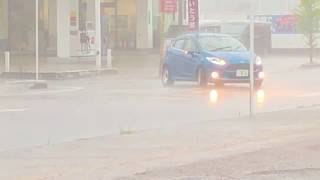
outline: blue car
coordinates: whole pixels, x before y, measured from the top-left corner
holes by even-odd
[[[217,86],[222,86],[226,83],[250,83],[250,67],[251,53],[245,48],[243,44],[236,39],[228,35],[221,34],[201,33],[194,33],[192,34],[187,34],[174,39],[169,47],[168,47],[162,67],[162,83],[166,86],[173,85],[175,81],[195,81],[201,86],[207,86],[208,83],[213,83]],[[255,56],[254,75],[255,85],[256,89],[261,87],[264,77],[262,62],[261,58],[259,56]]]

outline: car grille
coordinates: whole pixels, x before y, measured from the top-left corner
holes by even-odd
[[[227,66],[224,73],[224,77],[230,79],[248,79],[248,77],[237,77],[236,72],[238,70],[248,70],[249,72],[250,68],[250,64],[232,64]]]
[[[243,70],[249,70],[250,68],[250,64],[230,64],[232,65],[228,65],[226,69],[226,71],[235,71],[240,69]]]

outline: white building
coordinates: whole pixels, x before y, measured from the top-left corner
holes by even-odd
[[[205,20],[223,20],[229,21],[248,20],[249,15],[255,15],[257,19],[261,21],[265,21],[272,24],[272,48],[277,49],[293,49],[306,48],[305,38],[303,34],[299,33],[297,26],[297,19],[295,15],[294,17],[294,12],[298,7],[300,3],[300,0],[200,0],[200,8],[201,10],[200,19]]]
[[[246,19],[248,15],[252,14],[273,15],[284,15],[293,14],[293,12],[298,6],[301,0],[199,0],[200,2],[201,15],[200,15],[202,19]]]

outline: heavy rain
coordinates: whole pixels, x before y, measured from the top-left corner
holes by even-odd
[[[320,180],[320,0],[0,0],[0,180],[285,180]]]

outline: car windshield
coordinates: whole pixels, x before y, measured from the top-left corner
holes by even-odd
[[[247,51],[243,44],[236,39],[232,37],[226,36],[203,36],[199,38],[199,44],[202,49],[210,51]]]

